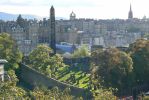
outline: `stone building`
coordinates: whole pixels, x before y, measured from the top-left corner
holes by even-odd
[[[75,20],[76,19],[76,15],[72,10],[72,13],[70,15],[70,20]]]
[[[39,24],[38,33],[38,43],[44,43],[49,44],[50,40],[50,34],[49,36],[50,31],[50,27],[49,18],[47,21],[44,17],[43,21],[39,21],[38,24]]]
[[[113,47],[120,46],[124,46],[128,45],[133,42],[137,39],[142,37],[145,34],[149,33],[149,19],[145,18],[141,19],[133,18],[133,12],[130,4],[130,10],[128,14],[128,19],[120,19],[102,20],[86,19],[82,18],[78,19],[76,15],[73,11],[70,15],[70,19],[68,20],[62,20],[64,19],[59,20],[55,20],[55,29],[56,43],[59,44],[62,42],[66,42],[72,44],[76,44],[80,45],[84,44],[93,45],[103,45],[101,46],[106,47],[115,46]],[[12,36],[16,41],[20,50],[25,54],[23,55],[27,55],[39,44],[47,44],[49,45],[51,41],[51,30],[50,19],[42,18],[44,19],[39,21],[37,20],[27,20],[20,18],[22,20],[21,27],[17,21],[9,21],[5,22],[1,20],[0,21],[0,32],[6,32],[11,34]]]

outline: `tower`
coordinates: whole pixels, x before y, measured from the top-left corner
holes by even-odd
[[[51,37],[50,41],[51,39],[50,45],[53,50],[53,54],[56,54],[56,42],[55,29],[55,11],[53,6],[51,6],[50,13],[50,23],[51,33]]]
[[[128,15],[128,19],[133,19],[133,14],[131,6],[131,3],[130,5],[130,9]]]
[[[70,15],[70,20],[75,20],[76,19],[76,15],[72,10],[72,13]]]

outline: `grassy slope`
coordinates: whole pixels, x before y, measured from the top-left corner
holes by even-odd
[[[64,82],[68,83],[75,86],[82,88],[88,88],[89,79],[89,75],[88,75],[76,68],[71,68],[71,69],[68,67],[62,67],[61,69],[60,67],[56,73],[56,78],[61,81]],[[74,74],[76,79],[76,82],[75,83],[73,82],[72,81],[71,77],[69,77],[73,74]]]

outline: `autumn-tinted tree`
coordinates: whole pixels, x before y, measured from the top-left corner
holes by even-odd
[[[131,54],[134,64],[134,71],[135,79],[136,83],[140,84],[149,82],[149,77],[148,79],[149,73],[149,40],[139,39],[141,40],[138,40],[134,43],[130,45],[129,49],[129,53]]]
[[[94,100],[117,100],[117,98],[118,97],[114,96],[113,91],[112,89],[104,89],[100,88],[100,90],[99,88],[97,92],[95,92],[94,96]]]
[[[131,57],[127,54],[124,52],[117,50],[119,49],[113,48],[109,48],[111,49],[102,50],[98,50],[92,53],[91,58],[92,56],[93,69],[92,67],[94,74],[94,78],[100,80],[100,82],[104,85],[108,87],[112,87],[120,89],[119,90],[123,88],[128,87],[131,85],[130,79],[130,73],[132,72],[133,66],[132,68],[133,63]]]

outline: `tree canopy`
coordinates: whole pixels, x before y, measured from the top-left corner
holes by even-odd
[[[14,70],[10,70],[7,72],[8,78],[8,79],[3,82],[0,82],[0,99],[5,99],[3,100],[7,99],[5,100],[14,99],[22,99],[26,97],[26,93],[25,90],[24,90],[21,88],[16,86],[16,85],[18,81],[17,76],[15,74]]]
[[[63,58],[59,55],[57,54],[53,56],[51,56],[52,51],[51,47],[50,49],[47,45],[40,45],[32,51],[29,56],[30,63],[33,68],[38,70],[39,71],[43,72],[47,74],[53,73],[55,72],[57,68],[65,66],[65,64],[63,62]]]
[[[136,83],[140,84],[149,82],[148,75],[149,77],[149,40],[139,39],[141,40],[138,40],[134,43],[130,45],[129,49],[129,53],[130,53],[134,63],[134,67],[133,65],[134,69],[135,79]]]
[[[25,27],[25,21],[20,14],[19,16],[18,16],[16,21],[19,26],[23,28]]]
[[[108,48],[110,49],[102,50],[98,50],[92,53],[91,58],[92,56],[93,69],[95,76],[99,81],[100,79],[100,82],[105,81],[102,83],[106,86],[110,87],[112,86],[114,88],[124,88],[125,86],[129,86],[129,83],[126,83],[126,80],[128,80],[129,74],[130,73],[132,72],[133,68],[133,64],[132,60],[130,56],[124,52],[117,50],[119,49],[113,48]]]
[[[84,45],[80,47],[75,51],[74,52],[72,56],[77,58],[78,57],[88,57],[90,54],[88,49],[87,46]]]
[[[49,100],[71,100],[78,99],[76,100],[81,100],[83,99],[76,98],[70,94],[70,92],[68,88],[67,88],[62,91],[60,90],[56,87],[54,87],[50,90],[49,90],[45,88],[38,88],[38,87],[34,89],[31,93],[32,98],[36,100],[42,100],[40,99]]]
[[[22,54],[19,50],[17,46],[15,41],[13,40],[9,34],[5,33],[1,33],[0,36],[0,59],[6,59],[9,63],[8,62],[7,67],[15,69],[18,68],[18,62],[19,64],[22,60]]]
[[[29,55],[29,59],[31,63],[34,67],[36,69],[41,70],[39,69],[44,69],[45,66],[45,69],[47,65],[48,66],[50,58],[50,53],[52,53],[52,48],[51,50],[48,46],[44,45],[38,45],[40,46],[36,46],[38,47],[34,49]]]

